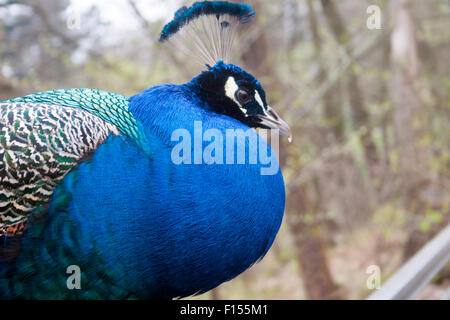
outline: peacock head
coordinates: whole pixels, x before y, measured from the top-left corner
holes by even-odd
[[[176,11],[174,18],[164,26],[160,36],[160,42],[167,42],[175,46],[178,51],[185,53],[200,64],[208,66],[208,71],[203,72],[188,84],[199,93],[201,97],[214,112],[232,117],[249,126],[255,128],[277,129],[291,140],[291,133],[289,127],[267,103],[264,90],[258,81],[249,73],[234,64],[226,64],[222,61],[228,58],[239,26],[249,23],[255,14],[251,6],[241,3],[232,3],[224,1],[203,1],[194,3],[191,7],[183,7]]]
[[[250,127],[257,128],[274,129],[278,129],[281,134],[291,139],[291,132],[289,127],[267,103],[264,89],[255,77],[238,66],[231,64],[226,64],[220,59],[213,67],[207,66],[209,71],[205,71],[191,81],[190,85],[196,88],[201,97],[214,112],[232,117]]]

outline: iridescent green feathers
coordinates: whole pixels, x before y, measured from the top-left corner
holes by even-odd
[[[34,211],[46,205],[55,188],[65,175],[81,161],[94,152],[98,146],[111,134],[124,134],[149,153],[145,135],[140,125],[128,109],[128,97],[99,90],[85,89],[66,89],[37,93],[22,97],[11,99],[0,103],[0,236],[5,235],[13,236],[22,230],[22,226]]]
[[[58,105],[82,109],[117,127],[120,132],[139,143],[146,139],[137,121],[128,109],[128,98],[122,95],[100,90],[83,89],[62,89],[37,93],[4,101],[5,102],[36,102],[44,104],[49,104]]]

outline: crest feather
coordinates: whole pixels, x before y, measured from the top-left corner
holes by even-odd
[[[159,39],[160,42],[168,42],[184,53],[196,59],[199,63],[213,65],[220,59],[224,60],[228,58],[235,38],[238,25],[250,22],[255,13],[252,7],[246,4],[232,3],[224,1],[204,1],[194,3],[190,8],[183,7],[176,11],[174,19],[164,26]]]

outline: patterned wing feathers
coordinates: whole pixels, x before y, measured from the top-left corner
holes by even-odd
[[[111,134],[119,134],[117,127],[84,110],[71,107],[38,103],[9,103],[0,103],[0,235],[14,235],[24,231],[24,224],[33,212],[47,203],[59,181],[79,162],[90,154]]]

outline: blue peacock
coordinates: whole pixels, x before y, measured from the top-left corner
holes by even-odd
[[[177,163],[173,161],[174,148],[180,143],[172,134],[180,129],[194,137],[200,122],[202,132],[214,130],[214,139],[202,141],[201,147],[206,148],[228,130],[254,133],[259,145],[273,153],[271,146],[253,129],[258,128],[273,129],[290,138],[289,127],[266,102],[266,95],[261,85],[253,76],[236,65],[226,63],[238,25],[250,22],[254,12],[250,5],[207,0],[177,10],[174,19],[162,29],[160,41],[167,42],[201,62],[207,69],[183,85],[165,84],[152,87],[129,98],[118,94],[92,89],[66,89],[37,93],[0,102],[0,298],[51,299],[169,299],[203,293],[237,276],[263,257],[273,242],[282,221],[285,202],[284,182],[281,171],[268,175],[261,174],[262,161],[230,164],[187,161]],[[215,154],[250,152],[249,143],[235,143],[231,149],[226,145],[215,150]],[[70,287],[68,270],[75,265],[79,273],[79,286]],[[193,155],[198,152],[193,145],[182,152]]]

